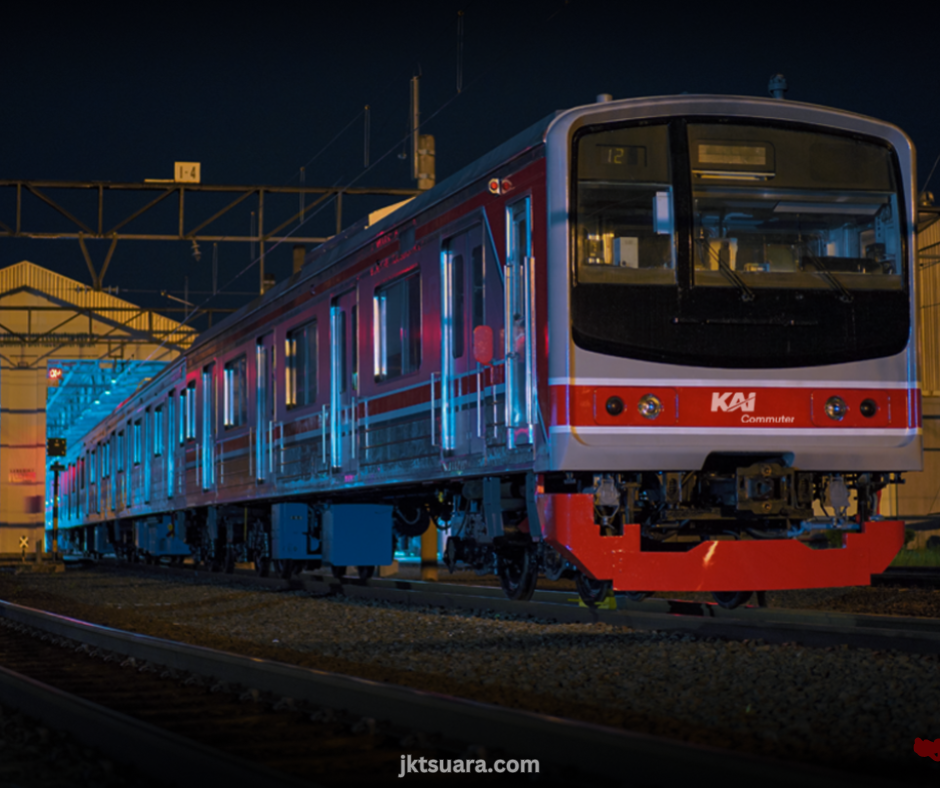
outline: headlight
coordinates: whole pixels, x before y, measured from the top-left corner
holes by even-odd
[[[827,415],[833,420],[840,421],[844,418],[848,410],[848,406],[842,398],[837,396],[833,396],[826,401],[824,409]]]
[[[859,409],[862,416],[869,418],[873,417],[878,411],[878,403],[872,399],[864,399],[860,405]]]
[[[662,403],[659,398],[652,394],[647,394],[640,398],[637,407],[639,413],[646,419],[654,419],[658,417],[662,411]]]
[[[624,411],[624,402],[619,396],[611,396],[606,402],[606,410],[609,415],[614,416],[618,416]]]

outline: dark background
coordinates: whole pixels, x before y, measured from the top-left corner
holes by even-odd
[[[2,48],[3,121],[0,125],[0,178],[141,182],[145,178],[171,178],[174,160],[202,162],[202,183],[297,185],[304,165],[306,184],[411,187],[409,162],[400,159],[408,120],[408,80],[421,69],[423,130],[436,136],[438,182],[551,111],[591,102],[602,91],[620,98],[688,92],[766,96],[769,75],[781,71],[790,82],[789,99],[828,105],[888,120],[906,130],[918,148],[921,185],[940,153],[940,73],[936,67],[937,11],[898,18],[899,6],[842,6],[843,10],[764,4],[711,4],[692,10],[665,3],[649,4],[577,0],[435,2],[220,6],[207,10],[151,4],[110,9],[84,5],[64,13],[35,3],[34,10],[5,10]],[[133,302],[160,308],[171,303],[159,290],[181,295],[187,276],[191,301],[205,303],[211,283],[212,248],[204,244],[197,262],[188,243],[120,241],[104,282]],[[91,281],[77,241],[16,240],[0,237],[0,268],[26,258],[84,282]],[[249,244],[218,244],[219,283],[232,292],[257,292],[258,274]],[[173,200],[162,212],[127,229],[173,232]],[[307,235],[330,235],[336,220],[330,204],[300,230]],[[291,251],[286,244],[268,255],[267,264],[279,281],[291,273]],[[27,220],[63,230],[68,224],[33,200]],[[348,198],[343,211],[347,225],[383,202]],[[457,94],[457,11],[464,10],[463,90]],[[371,105],[371,169],[363,169],[363,106]],[[248,235],[251,209],[247,205],[218,230]],[[66,204],[87,222],[94,222],[95,200],[70,197]],[[145,202],[139,198],[106,203],[114,221]],[[0,189],[0,222],[14,223],[12,189]],[[298,207],[294,197],[265,209],[286,217]],[[93,241],[88,245],[99,268],[109,242]],[[248,297],[211,298],[208,305],[237,306]],[[929,184],[940,193],[940,173]]]

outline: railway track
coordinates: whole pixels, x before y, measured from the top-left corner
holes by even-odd
[[[403,756],[438,758],[512,758],[539,759],[541,785],[567,785],[591,778],[622,778],[627,764],[634,786],[678,784],[711,772],[736,780],[760,780],[763,785],[831,786],[847,776],[843,773],[699,746],[293,666],[120,631],[0,601],[0,660],[7,667],[0,672],[0,703],[24,709],[55,727],[63,727],[116,759],[144,768],[155,784],[204,785],[210,780],[230,785],[371,785],[384,777],[398,777]],[[879,786],[896,784],[879,779],[853,776],[853,784]]]
[[[352,577],[339,579],[323,573],[305,573],[287,580],[276,578],[261,578],[246,570],[230,575],[201,573],[213,582],[225,580],[273,588],[303,589],[315,594],[343,594],[352,598],[392,602],[418,607],[430,606],[473,611],[481,609],[566,623],[599,621],[609,624],[649,630],[690,631],[705,637],[717,637],[734,640],[763,639],[770,643],[796,642],[815,647],[851,646],[925,654],[940,654],[940,620],[931,618],[765,608],[750,606],[729,610],[715,604],[677,599],[651,598],[635,603],[620,595],[616,599],[616,609],[591,609],[579,604],[577,591],[537,590],[529,603],[507,600],[498,586],[376,578],[365,581]],[[142,567],[142,571],[193,576],[190,568]],[[903,578],[912,573],[892,571],[891,577]],[[917,573],[932,577],[933,573]]]
[[[892,586],[940,588],[940,567],[892,567],[883,573],[872,576],[872,585],[879,586]]]

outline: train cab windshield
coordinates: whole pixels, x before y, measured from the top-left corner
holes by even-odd
[[[889,150],[871,143],[810,132],[728,125],[689,125],[689,154],[691,159],[694,283],[703,286],[735,286],[735,277],[750,287],[822,288],[840,284],[849,289],[901,289],[902,265],[897,192]]]
[[[579,281],[592,282],[666,284],[675,283],[675,250],[673,216],[672,162],[670,158],[667,125],[658,125],[598,132],[582,139],[579,162],[578,219],[578,243]]]
[[[575,341],[584,348],[631,357],[732,366],[801,366],[875,357],[902,350],[909,336],[909,314],[903,202],[894,151],[884,142],[800,126],[690,118],[631,125],[584,128],[576,135],[572,152],[573,184],[572,248],[575,261],[572,316]],[[779,339],[784,352],[768,357],[766,342]]]

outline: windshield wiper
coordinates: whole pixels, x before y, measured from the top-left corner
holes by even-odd
[[[708,239],[699,239],[698,243],[703,246],[707,251],[709,256],[714,258],[718,265],[719,272],[738,289],[741,294],[742,301],[749,302],[754,300],[755,294],[733,269],[723,260],[718,252],[712,249],[711,245],[707,243]]]
[[[854,297],[845,287],[829,270],[821,260],[816,256],[805,242],[801,241],[799,244],[804,253],[804,257],[812,262],[823,279],[832,290],[840,294],[840,300],[845,303],[850,303],[854,301]]]

